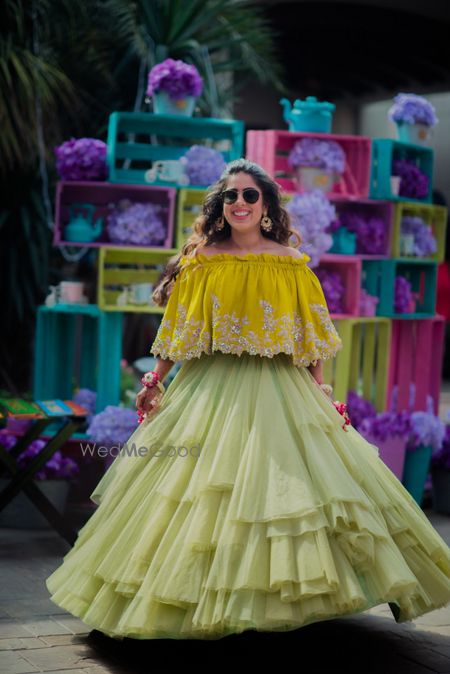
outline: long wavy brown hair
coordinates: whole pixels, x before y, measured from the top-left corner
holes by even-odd
[[[224,217],[224,229],[216,230],[214,226],[216,222],[223,214],[223,201],[222,192],[226,188],[228,177],[238,173],[245,173],[251,176],[262,192],[264,205],[273,224],[271,230],[267,232],[261,229],[262,235],[266,238],[290,247],[289,239],[294,236],[297,240],[295,247],[301,246],[301,238],[299,233],[290,227],[290,218],[288,213],[282,205],[280,189],[277,183],[258,165],[246,159],[239,159],[229,163],[218,181],[209,188],[204,201],[201,215],[197,217],[192,226],[193,232],[182,246],[181,251],[168,260],[164,272],[152,294],[153,301],[160,306],[165,306],[169,297],[174,282],[181,268],[180,261],[182,256],[194,256],[197,248],[202,245],[206,246],[229,239],[231,235],[231,227]]]

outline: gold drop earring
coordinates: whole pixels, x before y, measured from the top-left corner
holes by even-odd
[[[269,217],[266,210],[261,220],[261,228],[265,231],[269,232],[272,228],[272,221]]]

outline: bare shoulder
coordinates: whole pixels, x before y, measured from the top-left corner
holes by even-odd
[[[200,254],[208,256],[214,255],[223,252],[227,252],[225,248],[223,246],[219,246],[215,244],[208,245],[210,246],[201,245],[196,248],[195,253],[196,255],[200,253]]]
[[[298,259],[303,258],[303,254],[297,249],[292,247],[284,246],[280,245],[279,250],[279,254],[281,255],[285,255],[294,258]]]

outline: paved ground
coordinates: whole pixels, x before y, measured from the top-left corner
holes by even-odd
[[[0,563],[1,592],[0,625],[0,674],[23,674],[35,672],[68,672],[72,674],[117,674],[149,672],[162,665],[166,668],[180,664],[198,667],[230,664],[235,667],[246,657],[251,665],[262,663],[270,657],[282,666],[288,663],[298,672],[313,674],[329,674],[339,672],[347,674],[425,674],[434,672],[450,674],[450,607],[432,612],[410,623],[396,624],[387,604],[352,617],[318,623],[294,631],[281,634],[248,632],[213,642],[194,641],[156,640],[129,643],[93,638],[88,627],[56,606],[49,599],[43,580],[54,570],[69,547],[56,534],[45,531],[27,531],[0,529],[2,548]],[[450,544],[450,518],[425,511],[446,541]]]

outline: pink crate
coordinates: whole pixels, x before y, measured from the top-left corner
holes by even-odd
[[[437,315],[432,318],[417,320],[392,320],[392,335],[389,365],[387,402],[387,409],[391,409],[393,402],[393,390],[397,388],[396,409],[401,410],[411,409],[416,410],[427,410],[427,396],[431,394],[434,404],[434,412],[438,415],[439,405],[442,363],[444,346],[445,317]]]
[[[360,256],[329,254],[325,254],[320,259],[319,268],[324,268],[334,272],[338,272],[343,280],[345,288],[344,307],[344,313],[340,314],[331,314],[332,320],[337,320],[354,316],[359,316],[362,264]]]
[[[166,236],[163,245],[153,246],[151,248],[171,248],[173,239],[176,188],[116,184],[105,182],[62,181],[57,184],[56,196],[54,245],[64,245],[96,248],[107,245],[111,247],[123,247],[131,244],[117,244],[110,242],[106,229],[106,219],[109,213],[109,204],[115,204],[124,198],[134,202],[157,204],[163,206],[162,216],[165,220]],[[87,203],[95,205],[94,220],[103,217],[103,230],[99,238],[92,243],[74,242],[64,240],[64,227],[69,223],[69,207],[76,203]]]
[[[339,143],[345,152],[347,158],[345,171],[340,181],[335,183],[332,192],[328,194],[331,198],[341,196],[357,198],[368,196],[370,184],[371,156],[371,141],[369,137],[358,136],[293,132],[281,130],[268,130],[266,131],[248,131],[246,135],[246,157],[262,166],[280,185],[285,191],[296,191],[297,187],[292,177],[292,169],[288,163],[288,155],[296,142],[305,137],[315,137],[324,140],[333,140]]]

